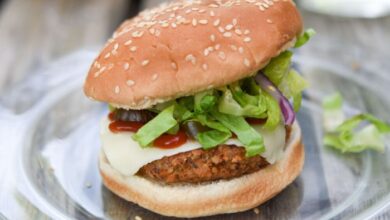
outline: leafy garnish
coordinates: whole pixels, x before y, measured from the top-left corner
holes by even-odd
[[[302,46],[307,43],[314,34],[316,34],[315,30],[313,29],[307,29],[303,34],[298,37],[296,42],[294,46],[294,48],[298,48]]]
[[[324,137],[324,145],[330,146],[343,152],[360,152],[368,149],[372,149],[378,151],[383,152],[385,148],[384,139],[384,134],[389,133],[390,131],[390,124],[384,122],[370,114],[358,114],[344,121],[344,114],[342,110],[343,99],[339,93],[338,93],[324,99],[323,103],[324,113],[324,119],[326,123],[325,130],[327,132]],[[332,123],[327,122],[333,119],[337,120]]]

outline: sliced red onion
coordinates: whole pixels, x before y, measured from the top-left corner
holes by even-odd
[[[115,112],[114,116],[116,120],[122,121],[126,121],[139,122],[146,123],[155,117],[156,115],[155,113],[145,110],[130,110],[120,109],[116,109]]]
[[[261,88],[277,100],[281,109],[284,119],[285,124],[288,125],[292,125],[295,119],[295,113],[291,104],[288,100],[272,82],[260,71],[259,71],[255,78],[256,81]]]

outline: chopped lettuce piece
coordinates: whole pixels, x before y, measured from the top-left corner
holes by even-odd
[[[211,110],[216,105],[218,97],[217,99],[217,97],[214,93],[213,95],[213,90],[209,90],[204,92],[199,93],[194,96],[194,104],[195,112],[200,113],[207,112]]]
[[[346,117],[342,109],[343,99],[340,93],[335,93],[324,98],[322,103],[323,109],[323,124],[325,131],[330,132],[334,131],[338,126],[342,124]]]
[[[196,120],[202,124],[203,126],[207,126],[210,130],[203,132],[202,132],[197,135],[197,139],[204,149],[208,149],[216,146],[223,143],[229,138],[231,137],[231,133],[229,129],[219,122],[214,120],[210,116],[206,115],[197,115]]]
[[[313,29],[307,29],[303,34],[298,37],[296,42],[294,46],[294,48],[298,48],[302,46],[308,42],[312,36],[316,34],[315,30]]]
[[[390,132],[390,124],[384,122],[370,114],[358,114],[344,121],[344,118],[340,123],[340,119],[345,117],[342,111],[342,104],[343,100],[340,94],[337,93],[324,99],[323,105],[324,109],[324,121],[336,119],[336,123],[329,123],[325,128],[327,132],[324,137],[324,145],[330,146],[343,152],[360,152],[368,149],[372,149],[378,151],[383,152],[385,148],[384,141],[383,139],[385,134]],[[340,115],[344,116],[340,117]]]
[[[278,87],[282,94],[289,99],[293,98],[293,103],[295,112],[297,112],[298,111],[301,104],[302,97],[301,95],[302,91],[308,87],[308,82],[296,71],[292,69],[288,72],[288,73],[282,80]]]
[[[246,156],[249,157],[258,155],[264,152],[265,148],[262,137],[254,128],[249,125],[243,117],[230,115],[214,111],[213,110],[212,114],[215,118],[230,130],[236,134],[239,140],[244,146],[246,150]]]
[[[172,105],[161,112],[154,118],[143,126],[134,134],[132,138],[139,143],[142,147],[146,147],[157,138],[161,135],[169,130],[175,126],[176,126],[177,122],[174,118],[173,116],[174,110],[174,105]]]
[[[278,56],[272,59],[271,60],[269,64],[264,68],[263,72],[269,80],[277,86],[280,84],[283,79],[288,73],[290,68],[291,62],[291,58],[293,54],[291,51],[284,51]]]
[[[265,129],[269,129],[272,130],[278,125],[281,120],[281,110],[278,102],[272,96],[267,93],[263,92],[265,98],[266,97],[267,114],[267,118],[266,122],[264,126]]]

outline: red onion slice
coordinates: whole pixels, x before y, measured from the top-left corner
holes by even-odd
[[[256,81],[261,88],[277,100],[281,109],[284,119],[285,125],[292,125],[295,119],[295,113],[291,104],[288,100],[272,82],[260,71],[259,71],[255,78]]]

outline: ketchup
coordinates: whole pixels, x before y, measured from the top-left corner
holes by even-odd
[[[156,147],[163,149],[170,149],[175,148],[180,146],[186,142],[188,137],[184,131],[180,130],[175,134],[162,134],[161,136],[154,140],[153,145]]]
[[[115,112],[113,111],[109,113],[108,117],[110,121],[115,121],[116,120],[115,117]]]
[[[114,121],[109,124],[109,128],[113,133],[124,132],[137,132],[144,124],[139,122],[121,121]]]

